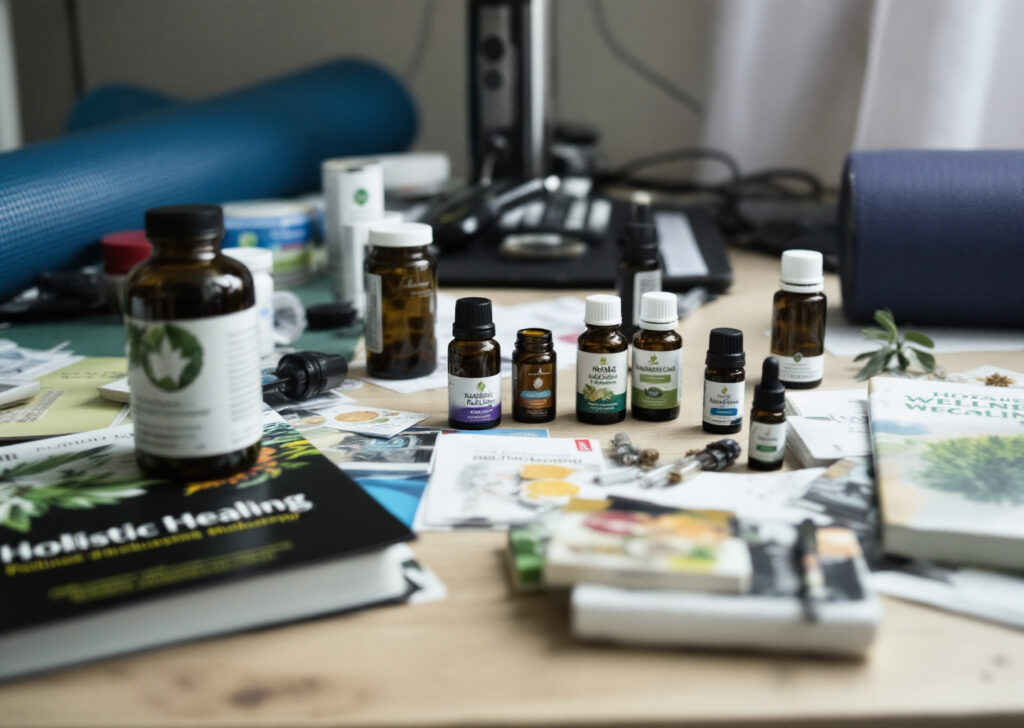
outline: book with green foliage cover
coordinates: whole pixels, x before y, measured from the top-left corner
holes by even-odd
[[[1024,392],[1016,389],[968,384],[875,377],[869,385],[869,417],[882,516],[883,546],[888,553],[932,561],[985,566],[1022,571],[1024,567]]]
[[[256,466],[228,478],[190,483],[171,482],[145,476],[136,466],[131,425],[0,448],[0,678],[167,643],[298,619],[400,598],[407,592],[395,544],[412,538],[412,533],[274,413],[266,414],[261,453]]]

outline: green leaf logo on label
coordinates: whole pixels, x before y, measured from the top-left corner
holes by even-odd
[[[202,369],[203,359],[203,349],[198,340],[186,330],[174,324],[161,324],[149,327],[137,341],[139,352],[137,357],[133,356],[142,366],[148,378],[156,387],[169,392],[179,391],[194,381]]]
[[[602,356],[599,361],[601,365],[606,365],[607,363],[607,358]]]
[[[354,192],[353,198],[356,203],[361,206],[365,204],[368,200],[369,196],[368,192],[363,188],[359,188]]]
[[[476,386],[476,388],[479,392],[483,392],[485,390],[486,386],[484,382],[480,381]]]
[[[797,363],[801,361],[803,357],[801,353],[797,352],[793,357],[793,361]]]
[[[656,355],[652,355],[651,354],[649,363],[652,365],[656,365],[658,360],[657,356]]]
[[[259,243],[259,237],[256,232],[247,231],[239,235],[237,243],[239,247],[257,247]]]
[[[721,393],[723,396],[728,394],[728,388],[727,386],[723,386],[721,390]]]

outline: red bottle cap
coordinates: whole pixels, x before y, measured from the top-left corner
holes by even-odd
[[[114,275],[121,275],[126,273],[138,263],[148,259],[152,253],[152,246],[145,236],[145,230],[126,230],[111,233],[102,237],[100,241],[105,272]]]

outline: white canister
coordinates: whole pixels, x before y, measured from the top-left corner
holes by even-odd
[[[381,165],[374,159],[343,158],[325,160],[322,164],[322,179],[325,208],[325,241],[332,287],[338,300],[358,305],[361,296],[362,254],[360,249],[353,248],[344,236],[344,225],[357,222],[380,220],[384,215],[384,199],[383,176]]]
[[[258,312],[259,350],[261,359],[274,353],[275,340],[274,329],[274,284],[271,274],[273,263],[273,254],[269,249],[254,247],[222,249],[224,254],[237,260],[247,267],[253,279],[257,312]]]
[[[339,300],[351,302],[359,319],[363,318],[365,310],[364,277],[364,266],[370,227],[385,221],[401,222],[403,216],[397,212],[385,212],[381,219],[346,223],[343,227],[342,239],[346,255],[345,265],[338,260],[338,267],[330,270],[332,282],[338,295]]]

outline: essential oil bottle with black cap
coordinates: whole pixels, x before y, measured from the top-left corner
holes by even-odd
[[[732,328],[714,328],[710,333],[706,361],[703,401],[703,430],[714,434],[732,434],[740,431],[745,407],[744,397],[745,380],[743,342],[743,332]]]
[[[786,440],[785,389],[779,378],[779,361],[775,356],[769,356],[763,361],[761,382],[754,388],[749,435],[748,464],[750,468],[765,471],[780,469],[783,463]]]
[[[467,297],[456,300],[452,339],[448,348],[449,425],[459,429],[488,429],[500,424],[502,415],[501,396],[500,347],[494,338],[495,328],[492,317],[492,305],[490,299],[479,297]]]
[[[640,306],[644,293],[662,291],[662,269],[659,251],[658,231],[653,219],[650,194],[643,191],[636,191],[632,199],[631,219],[626,225],[621,242],[620,258],[617,269],[617,292],[621,300],[622,333],[630,340],[640,325]]]
[[[263,426],[258,317],[252,278],[245,265],[219,252],[224,230],[222,208],[208,204],[153,208],[145,212],[146,235],[153,244],[153,256],[130,271],[125,289],[125,320],[128,349],[128,371],[137,461],[145,473],[180,480],[206,480],[227,476],[253,465],[259,456]]]

